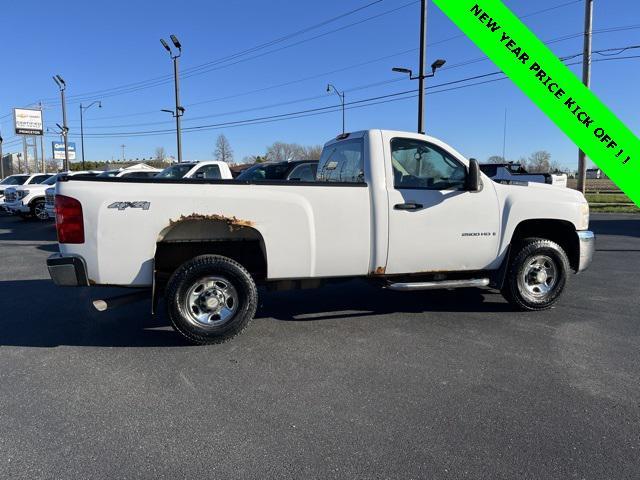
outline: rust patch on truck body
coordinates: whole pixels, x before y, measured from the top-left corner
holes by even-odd
[[[179,216],[181,217],[176,220],[170,220],[169,226],[173,226],[179,223],[190,221],[218,221],[226,224],[230,232],[236,231],[245,227],[253,227],[255,223],[248,220],[239,219],[235,216],[229,217],[218,214],[208,214],[210,215],[193,213],[192,214]]]
[[[386,267],[382,266],[378,266],[372,273],[371,271],[371,275],[377,276],[378,275],[385,275],[386,271]]]

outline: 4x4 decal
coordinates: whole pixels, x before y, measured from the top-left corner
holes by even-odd
[[[112,209],[116,209],[120,211],[123,211],[128,208],[138,208],[144,210],[149,210],[150,206],[150,202],[146,201],[142,201],[126,202],[115,202],[109,205],[107,208]]]

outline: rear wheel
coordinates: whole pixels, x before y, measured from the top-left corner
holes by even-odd
[[[201,344],[222,343],[236,336],[244,329],[255,314],[258,299],[256,286],[250,274],[240,264],[226,257],[215,255],[204,255],[193,258],[178,268],[168,282],[166,293],[167,312],[174,328],[193,343]]]
[[[569,263],[566,253],[558,244],[549,240],[538,238],[526,238],[514,249],[502,291],[503,296],[513,305],[522,310],[542,310],[547,309],[554,305],[560,297],[567,281],[569,269]]]

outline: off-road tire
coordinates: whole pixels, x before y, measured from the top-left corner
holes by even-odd
[[[568,257],[562,248],[555,242],[541,238],[526,238],[512,248],[510,261],[501,293],[512,305],[521,310],[534,311],[549,309],[558,301],[566,285],[570,268]],[[529,263],[537,256],[543,256],[548,258],[553,262],[556,273],[555,283],[549,292],[538,297],[533,296],[527,289],[523,282],[523,274]]]
[[[174,329],[195,344],[213,344],[224,343],[239,334],[248,324],[255,314],[258,301],[258,295],[255,283],[248,271],[241,265],[232,259],[217,255],[201,255],[190,260],[181,265],[171,276],[166,287],[166,301],[167,313]],[[185,298],[190,287],[201,279],[208,276],[219,276],[231,283],[238,295],[238,305],[234,315],[224,324],[217,327],[196,326],[188,318],[188,314],[185,310]]]

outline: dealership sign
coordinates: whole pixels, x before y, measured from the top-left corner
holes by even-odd
[[[42,110],[14,108],[14,117],[15,133],[18,135],[43,135],[43,127]]]
[[[65,151],[64,142],[56,142],[52,142],[53,155],[55,160],[65,160]],[[76,160],[76,146],[74,142],[68,142],[68,160]]]

